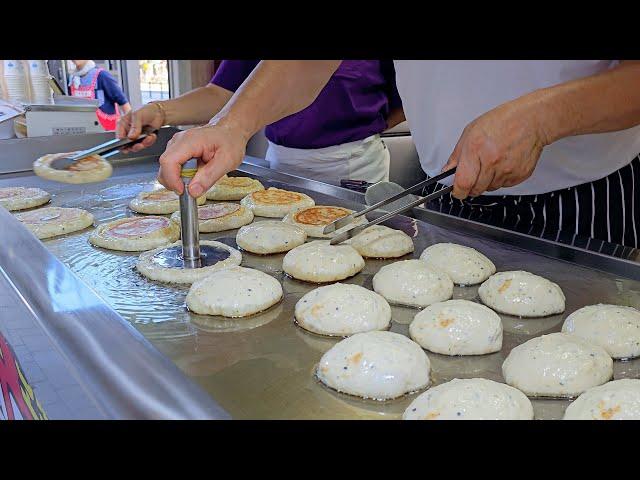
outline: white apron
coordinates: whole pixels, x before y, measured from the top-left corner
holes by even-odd
[[[270,142],[266,154],[266,159],[270,164],[270,168],[289,174],[339,186],[342,179],[357,180],[362,180],[373,183],[389,179],[389,173],[390,157],[389,152],[380,135],[376,134],[361,140],[334,146],[316,149],[300,149],[281,146]]]

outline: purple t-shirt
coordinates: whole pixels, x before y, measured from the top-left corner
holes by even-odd
[[[402,106],[396,87],[393,61],[367,60],[344,60],[340,66],[312,104],[304,110],[284,118],[266,127],[265,135],[273,143],[292,148],[311,149],[327,147],[363,139],[386,130],[386,119],[390,110]],[[224,60],[210,82],[234,93],[258,64],[260,60]]]

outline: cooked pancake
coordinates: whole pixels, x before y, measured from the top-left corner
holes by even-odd
[[[286,252],[305,243],[307,236],[304,230],[294,225],[288,224],[281,221],[260,221],[249,225],[241,227],[237,233],[236,238],[237,245],[244,250],[261,255]]]
[[[472,285],[480,283],[484,281],[496,272],[496,267],[485,255],[472,248],[452,243],[441,243],[432,245],[424,250],[419,258],[431,266],[443,271],[448,274],[455,284],[462,285]]]
[[[313,206],[315,203],[312,198],[303,193],[290,191],[271,187],[271,188],[250,193],[241,200],[241,204],[251,209],[256,216],[275,218],[283,218],[290,212],[306,207]]]
[[[129,204],[130,209],[139,213],[160,215],[158,214],[170,214],[180,209],[179,200],[179,196],[173,191],[162,188],[151,191],[140,192]],[[197,197],[197,205],[203,205],[206,201],[206,196]]]
[[[365,265],[364,259],[350,245],[329,245],[328,241],[317,240],[297,247],[288,252],[283,259],[283,271],[296,279],[317,283],[338,281],[352,276],[361,271]]]
[[[208,204],[198,207],[199,227],[199,231],[204,233],[224,231],[225,230],[235,229],[248,224],[253,221],[254,216],[251,210],[243,206],[233,203],[215,203],[213,204]],[[181,221],[180,216],[180,211],[175,211],[170,218],[179,226]]]
[[[180,238],[180,230],[178,226],[165,217],[155,216],[147,216],[145,217],[132,217],[115,220],[98,226],[89,237],[89,242],[96,246],[113,250],[126,251],[143,251],[148,250],[172,243]]]
[[[484,304],[501,313],[523,317],[541,317],[564,312],[565,307],[565,297],[560,287],[556,284],[543,277],[524,271],[508,271],[494,274],[480,286],[478,292],[481,299]]]
[[[382,225],[374,225],[364,230],[359,234],[345,242],[354,247],[364,258],[395,258],[403,256],[414,251],[414,243],[410,236],[400,230],[393,229]]]
[[[594,344],[602,347],[615,359],[626,359],[640,356],[640,311],[631,307],[601,304],[584,307],[574,312],[566,318],[561,330],[566,333],[576,335]]]
[[[499,351],[502,346],[503,332],[502,323],[500,317],[490,309],[480,304],[462,299],[457,299],[432,304],[417,314],[411,324],[409,329],[411,338],[427,350],[446,355],[480,355]]]
[[[463,379],[455,379],[431,388],[417,397],[404,412],[403,420],[532,420],[534,416],[533,409],[531,402],[522,392],[508,385],[483,378]]]
[[[316,372],[317,378],[326,385],[340,392],[366,398],[381,400],[392,399],[428,387],[430,380],[430,361],[420,346],[403,335],[385,331],[372,331],[353,335],[339,342],[326,352],[321,359]]]
[[[304,229],[309,236],[317,238],[331,238],[338,233],[357,225],[367,223],[367,220],[363,215],[343,228],[328,234],[323,233],[324,228],[329,224],[354,212],[346,208],[331,206],[312,206],[293,211],[286,215],[283,221],[296,225]]]
[[[35,174],[43,178],[64,183],[77,184],[98,182],[110,177],[113,169],[110,163],[98,155],[92,155],[79,161],[74,163],[64,170],[58,170],[50,167],[50,163],[55,159],[69,156],[79,152],[71,152],[69,153],[62,153],[45,155],[36,160],[33,165],[33,169]]]
[[[230,256],[212,265],[200,268],[175,268],[163,266],[153,260],[155,255],[167,248],[176,246],[181,247],[181,242],[176,242],[172,244],[142,253],[139,257],[136,268],[141,274],[150,279],[168,283],[173,283],[190,284],[218,270],[240,265],[243,257],[239,251],[220,242],[215,241],[201,240],[200,245],[207,245],[227,250],[230,252]]]
[[[283,291],[279,282],[271,276],[258,270],[251,269],[237,266],[216,271],[193,283],[186,297],[186,303],[189,309],[197,314],[216,315],[227,317],[243,317],[263,311],[280,301],[283,296]]]
[[[336,283],[331,285],[319,287],[305,294],[296,304],[294,316],[298,325],[305,329],[318,334],[336,336],[346,336],[358,333],[376,330],[384,330],[388,328],[391,322],[391,308],[384,298],[376,293],[357,285]]]
[[[392,304],[404,305],[418,307],[425,307],[434,303],[450,299],[453,292],[453,283],[446,273],[435,269],[429,266],[422,260],[413,259],[396,262],[382,267],[373,278],[373,289],[380,294]]]
[[[92,214],[85,210],[76,208],[46,207],[30,211],[15,214],[15,217],[20,221],[39,238],[42,239],[65,234],[85,229],[93,224],[94,218]]]
[[[566,408],[564,420],[640,420],[640,379],[621,379],[608,382],[603,385],[591,388],[583,393]]]
[[[13,187],[0,188],[0,207],[3,207],[10,211],[21,210],[31,208],[45,204],[50,201],[51,197],[49,193],[39,188]]]
[[[613,374],[613,361],[603,348],[589,343],[577,336],[558,332],[534,338],[512,349],[502,366],[503,375],[507,383],[522,391],[529,396],[556,397],[570,397],[575,396],[594,386],[600,385],[610,380]]]
[[[227,200],[240,200],[250,193],[261,190],[264,190],[264,186],[258,180],[247,177],[230,177],[225,175],[206,192],[207,199],[220,201]]]

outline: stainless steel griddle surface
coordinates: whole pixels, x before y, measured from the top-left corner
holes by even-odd
[[[273,276],[282,283],[285,293],[284,301],[260,315],[243,319],[228,319],[190,314],[185,307],[186,288],[149,281],[135,271],[136,255],[95,248],[88,243],[89,230],[44,241],[45,246],[75,272],[99,295],[210,394],[235,418],[398,419],[416,394],[386,402],[366,401],[331,391],[314,380],[313,371],[322,355],[339,340],[307,333],[293,323],[293,310],[298,298],[317,286],[289,278],[282,271],[282,255],[258,256],[243,251],[243,266],[259,269]],[[539,319],[522,319],[503,315],[504,345],[500,352],[483,356],[451,357],[430,353],[433,386],[455,378],[483,377],[502,382],[501,365],[512,348],[533,337],[559,330],[566,315],[585,305],[597,303],[613,303],[640,307],[640,282],[540,255],[479,236],[462,234],[407,217],[398,217],[387,225],[404,230],[414,238],[415,253],[404,258],[417,258],[424,248],[437,242],[454,242],[476,248],[493,260],[499,270],[525,270],[542,275],[559,284],[567,297],[565,314]],[[14,185],[39,186],[53,193],[52,205],[86,208],[96,216],[96,224],[135,214],[126,205],[140,191],[153,188],[156,171],[154,164],[118,166],[113,177],[104,182],[77,186],[47,182],[31,175],[17,176],[0,180],[0,186]],[[320,204],[359,208],[358,204],[314,191],[318,184],[307,181],[309,188],[292,187],[270,179],[267,170],[264,177],[257,176],[266,185],[305,192]],[[569,400],[534,399],[536,419],[560,419]],[[404,307],[392,307],[393,317],[392,331],[407,335],[409,324],[418,310]],[[371,287],[372,276],[389,261],[367,260],[364,271],[345,282]],[[640,377],[640,360],[614,363],[614,378]],[[201,239],[218,240],[235,247],[235,230],[212,234],[201,234]],[[454,297],[478,301],[477,287],[454,287]]]

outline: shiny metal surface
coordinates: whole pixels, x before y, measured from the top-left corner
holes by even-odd
[[[338,219],[326,226],[323,231],[325,235],[348,225],[355,219],[361,216],[395,202],[412,193],[417,192],[421,192],[427,187],[443,179],[455,174],[457,167],[454,168],[416,184],[395,194],[389,196],[359,211]],[[402,207],[410,208],[421,203],[418,198],[413,200],[391,211],[392,216],[403,212]],[[448,190],[444,189],[435,192],[430,196],[429,201],[447,193],[453,189]],[[428,201],[425,196],[424,201]],[[359,231],[369,226],[369,224]]]
[[[228,414],[151,345],[56,257],[5,209],[0,209],[0,220],[2,244],[0,251],[0,275],[7,279],[20,305],[3,305],[2,311],[20,306],[28,311],[31,318],[14,318],[12,328],[17,331],[30,321],[36,322],[42,334],[36,352],[48,348],[57,355],[49,357],[51,362],[56,361],[57,368],[49,373],[51,381],[58,390],[72,382],[82,394],[76,393],[82,401],[83,408],[95,413],[82,415],[83,418],[142,419],[183,419],[228,418]],[[77,418],[72,415],[57,418]]]
[[[317,286],[289,278],[282,270],[282,255],[261,256],[243,252],[243,266],[260,269],[282,282],[285,295],[281,303],[258,315],[239,320],[191,314],[185,307],[186,287],[151,282],[140,276],[134,268],[137,255],[92,247],[87,241],[88,230],[44,241],[44,245],[95,291],[235,418],[345,418],[398,419],[415,394],[387,402],[365,401],[329,390],[314,380],[313,371],[323,353],[340,340],[311,334],[293,323],[293,309],[298,298]],[[414,209],[416,218],[396,216],[386,224],[403,230],[415,239],[415,253],[404,258],[417,258],[424,248],[436,242],[455,242],[476,248],[493,260],[499,270],[523,269],[542,275],[559,284],[568,298],[565,314],[538,319],[522,319],[503,315],[504,343],[501,352],[482,356],[452,357],[430,353],[434,386],[454,378],[484,377],[503,382],[500,365],[513,347],[533,337],[560,330],[564,317],[582,306],[595,303],[613,303],[640,307],[640,264],[570,247],[543,239],[535,239],[436,213]],[[134,214],[127,207],[127,202],[143,189],[152,189],[157,166],[150,162],[117,167],[114,177],[103,183],[75,186],[56,184],[31,176],[0,179],[0,186],[11,185],[39,186],[53,193],[52,205],[81,207],[92,211],[98,223]],[[274,186],[308,193],[319,204],[340,206],[360,210],[364,203],[362,194],[320,183],[289,176],[251,165],[242,165],[243,173],[260,179],[266,187]],[[536,418],[560,418],[569,401],[537,399],[533,402]],[[408,326],[418,310],[405,307],[392,307],[392,331],[408,335]],[[345,281],[370,288],[373,275],[390,260],[367,260],[364,271]],[[614,362],[614,378],[640,378],[640,359],[627,362]],[[220,241],[235,247],[235,230],[201,235],[203,239]],[[477,287],[454,287],[454,297],[478,301]],[[588,267],[595,264],[600,270]]]
[[[98,155],[107,154],[117,151],[123,147],[138,143],[152,133],[157,133],[157,130],[143,132],[137,139],[133,140],[127,138],[119,139],[115,138],[90,148],[77,153],[68,157],[57,158],[50,163],[50,167],[59,170],[65,169],[72,165],[76,162],[92,155]],[[108,158],[104,155],[103,155],[103,158]]]
[[[436,199],[453,190],[453,186],[447,186],[429,195],[423,196],[411,201],[407,204],[397,209],[379,216],[376,218],[363,225],[357,226],[352,228],[333,237],[330,241],[330,245],[335,245],[352,238],[371,226],[389,221],[396,216],[422,204],[424,204]]]
[[[201,245],[198,250],[198,257],[189,259],[184,257],[184,246],[169,247],[159,252],[151,258],[152,262],[160,266],[167,268],[199,268],[213,265],[219,261],[224,260],[230,256],[230,252],[224,249],[215,247],[208,245]]]

